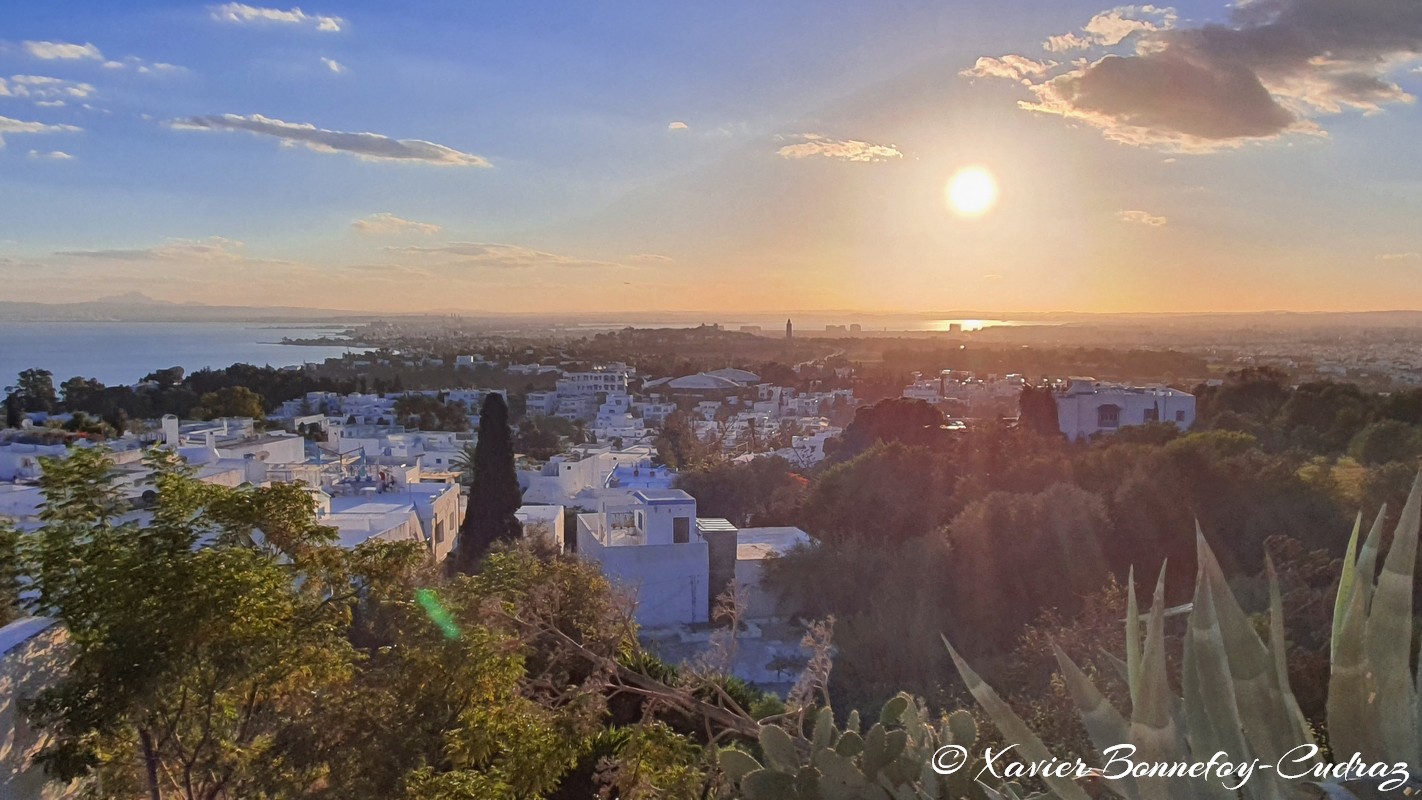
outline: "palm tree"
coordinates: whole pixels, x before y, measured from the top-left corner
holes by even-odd
[[[460,471],[459,482],[463,485],[468,486],[472,484],[473,480],[476,444],[471,442],[464,445],[460,454],[451,459],[451,465],[456,466]]]

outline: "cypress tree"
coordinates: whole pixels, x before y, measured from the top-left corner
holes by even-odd
[[[481,408],[478,440],[475,448],[472,481],[464,521],[460,531],[454,557],[455,569],[466,574],[472,573],[478,562],[495,542],[515,540],[522,535],[522,525],[514,514],[522,504],[522,495],[517,480],[507,404],[501,394],[490,392]]]

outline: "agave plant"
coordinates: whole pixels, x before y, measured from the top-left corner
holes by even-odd
[[[1163,577],[1157,583],[1142,642],[1139,611],[1133,585],[1128,596],[1126,660],[1119,666],[1129,686],[1130,716],[1112,706],[1079,668],[1060,650],[1055,654],[1090,737],[1100,752],[1126,743],[1135,747],[1131,760],[1143,764],[1202,763],[1221,751],[1234,761],[1264,764],[1245,783],[1200,777],[1145,776],[1106,783],[1126,800],[1187,800],[1191,798],[1267,800],[1292,796],[1310,786],[1346,800],[1358,789],[1399,788],[1411,796],[1418,788],[1422,711],[1422,674],[1411,673],[1413,576],[1422,510],[1422,478],[1419,474],[1403,510],[1380,574],[1376,570],[1386,509],[1381,510],[1360,548],[1361,514],[1349,542],[1336,601],[1331,641],[1331,670],[1326,711],[1328,748],[1321,747],[1296,701],[1288,681],[1281,598],[1273,564],[1267,563],[1271,599],[1267,641],[1255,630],[1227,584],[1214,555],[1197,529],[1198,572],[1181,667],[1182,697],[1172,695],[1165,665]],[[1036,761],[1051,758],[1046,747],[950,646],[950,653],[971,692],[1009,741],[1019,743],[1022,758]],[[1049,792],[1066,800],[1087,800],[1088,793],[1072,779],[1047,777]]]
[[[1409,797],[1422,789],[1418,776],[1422,744],[1422,656],[1415,678],[1411,671],[1413,575],[1422,513],[1422,477],[1417,476],[1379,574],[1377,569],[1386,509],[1382,508],[1360,547],[1361,514],[1353,527],[1337,594],[1332,632],[1326,745],[1317,739],[1289,686],[1281,595],[1273,564],[1266,561],[1270,586],[1269,633],[1261,637],[1234,596],[1214,555],[1197,528],[1198,570],[1181,665],[1181,696],[1173,694],[1166,672],[1164,568],[1157,582],[1144,628],[1132,580],[1128,596],[1125,660],[1115,662],[1129,688],[1129,715],[1114,707],[1079,667],[1058,648],[1055,655],[1090,738],[1102,754],[1130,747],[1130,762],[1142,765],[1200,765],[1221,754],[1236,764],[1256,764],[1248,779],[1141,774],[1105,781],[1106,787],[1125,800],[1279,800],[1324,792],[1334,800],[1357,800],[1358,793],[1396,788]],[[971,795],[996,800],[1019,800],[1025,793],[1016,781],[973,785],[983,760],[943,775],[943,748],[970,747],[976,737],[970,716],[958,710],[935,729],[908,695],[900,695],[886,705],[880,721],[862,735],[857,711],[843,730],[835,726],[830,709],[820,709],[809,734],[763,724],[759,742],[766,764],[737,749],[720,751],[721,767],[744,798],[960,798]],[[1012,757],[1023,764],[1052,762],[1054,754],[944,640],[965,683],[1014,750]],[[1038,774],[1049,795],[1066,800],[1091,800],[1091,795],[1073,776]],[[1366,764],[1386,769],[1369,773]]]

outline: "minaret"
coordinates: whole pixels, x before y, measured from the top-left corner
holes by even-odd
[[[785,330],[785,338],[789,340],[793,339],[793,328],[791,320],[787,319]]]

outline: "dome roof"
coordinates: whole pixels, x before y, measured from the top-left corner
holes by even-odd
[[[704,390],[733,391],[741,388],[740,384],[727,378],[707,373],[701,373],[694,375],[686,376],[674,379],[667,383],[668,388],[678,390]]]
[[[725,368],[711,371],[705,374],[710,376],[724,378],[742,385],[748,385],[759,381],[761,377],[749,371],[733,368]]]

